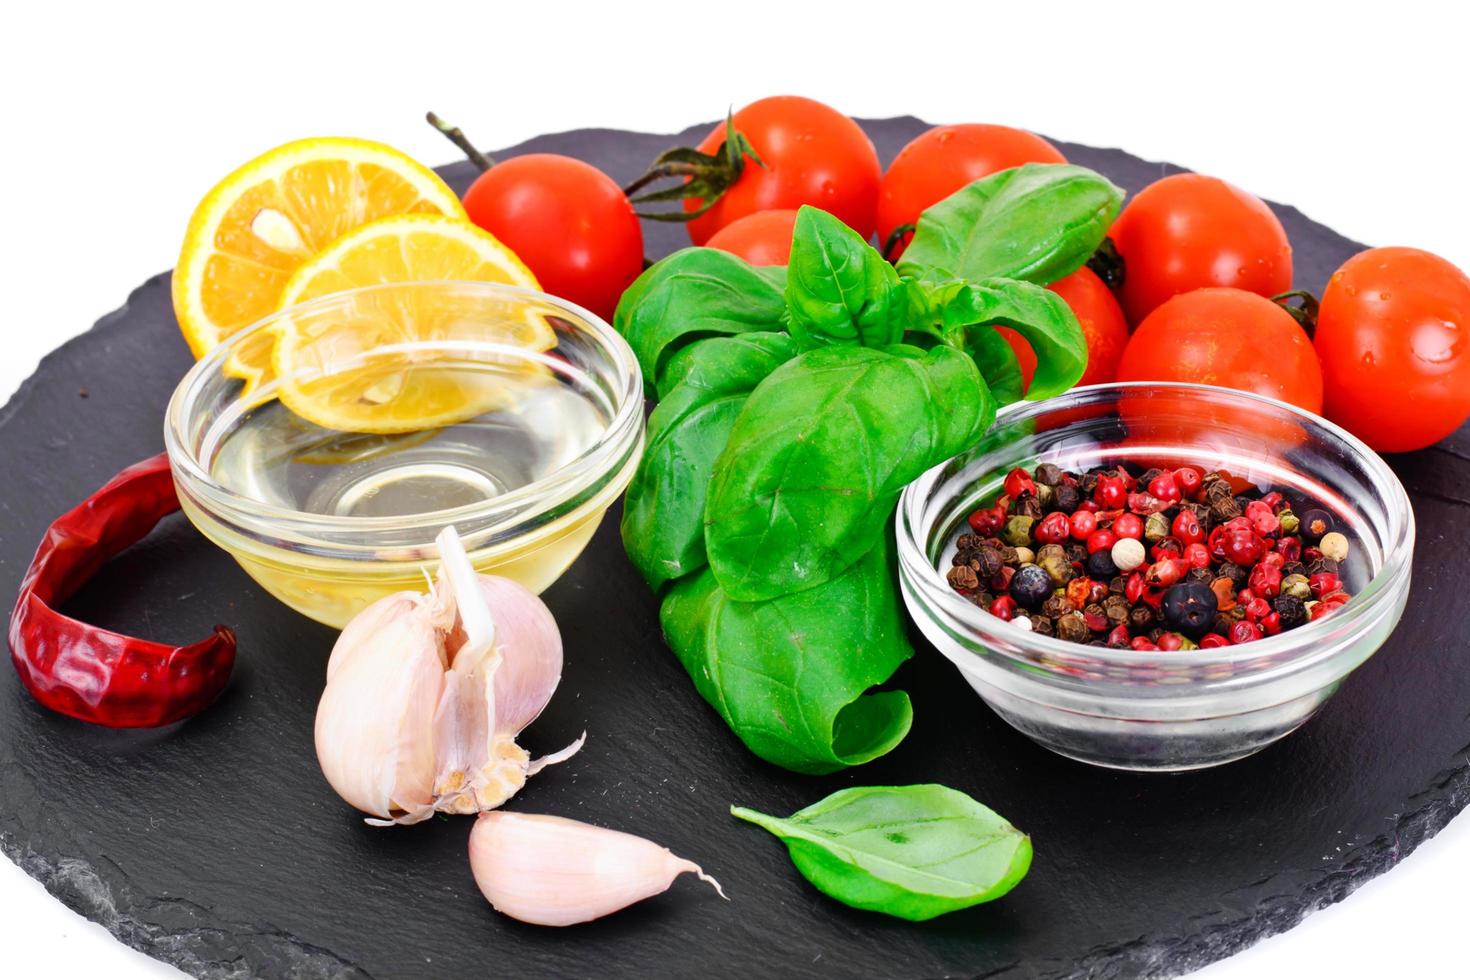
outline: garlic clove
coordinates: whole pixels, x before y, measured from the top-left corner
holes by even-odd
[[[695,864],[646,839],[560,817],[495,811],[481,813],[469,837],[470,868],[482,893],[496,910],[518,920],[539,925],[565,926],[596,919],[667,890],[678,876],[689,871],[713,886],[723,899],[725,895],[717,882]]]
[[[560,681],[563,667],[563,648],[561,636],[554,617],[540,598],[520,584],[505,578],[480,575],[479,586],[497,625],[497,644],[503,657],[495,678],[495,706],[496,732],[515,735],[537,718],[548,704]]]
[[[389,623],[409,616],[424,603],[425,597],[418,593],[406,591],[385,596],[366,607],[351,620],[334,643],[327,665],[327,682],[331,681],[343,662],[364,646]]]
[[[340,661],[319,703],[315,726],[315,743],[322,772],[336,793],[355,808],[384,820],[408,823],[426,818],[433,812],[435,759],[434,720],[443,695],[445,676],[441,652],[436,643],[427,604],[421,601],[396,616],[379,624],[377,631],[361,639]]]

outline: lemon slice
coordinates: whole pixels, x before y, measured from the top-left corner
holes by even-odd
[[[544,366],[515,352],[549,351],[558,341],[549,319],[552,309],[540,310],[534,298],[508,297],[499,305],[481,296],[410,288],[350,294],[332,317],[287,312],[275,323],[273,365],[279,399],[298,415],[325,428],[364,433],[396,433],[443,427],[506,405],[508,388],[520,389],[550,375]],[[467,222],[443,217],[416,215],[386,218],[352,231],[298,269],[281,294],[284,306],[370,284],[447,279],[501,282],[535,288],[535,278],[503,243]],[[480,348],[449,363],[438,352],[423,345],[467,340],[502,350]],[[515,385],[507,385],[509,372],[516,374]]]
[[[190,220],[172,285],[174,307],[183,335],[197,358],[234,332],[279,308],[283,288],[299,266],[344,234],[361,225],[389,215],[424,213],[464,217],[463,208],[453,191],[429,169],[389,146],[353,138],[314,138],[289,143],[263,154],[228,175],[205,196]],[[232,360],[232,372],[248,378],[269,364],[269,345],[250,345]]]

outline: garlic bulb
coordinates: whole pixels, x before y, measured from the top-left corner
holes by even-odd
[[[481,813],[471,833],[469,847],[471,870],[480,889],[495,910],[518,920],[538,925],[565,926],[593,920],[667,890],[679,875],[691,871],[725,898],[721,885],[692,862],[680,858],[655,843],[633,835],[559,817],[498,811]]]
[[[335,791],[376,825],[416,823],[439,811],[469,814],[499,806],[545,765],[567,759],[581,747],[582,738],[560,752],[535,761],[514,741],[519,732],[539,715],[556,689],[562,668],[562,643],[553,616],[537,596],[511,580],[476,574],[452,526],[438,536],[442,568],[428,595],[402,591],[371,604],[347,625],[332,650],[315,726],[317,755],[324,774]]]

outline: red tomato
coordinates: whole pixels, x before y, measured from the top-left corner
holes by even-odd
[[[866,238],[873,234],[881,170],[875,148],[855,121],[820,102],[798,96],[775,96],[756,101],[735,113],[732,121],[765,163],[764,168],[747,158],[742,175],[708,212],[686,224],[695,245],[705,245],[715,232],[737,219],[759,211],[797,208],[806,203],[830,212]],[[700,151],[712,154],[725,138],[726,124],[720,123],[699,146]],[[695,211],[704,203],[699,199],[685,199],[685,210]]]
[[[1270,396],[1320,414],[1323,396],[1322,372],[1310,340],[1293,317],[1273,301],[1238,288],[1206,288],[1179,295],[1161,305],[1138,326],[1124,351],[1118,369],[1119,381],[1172,381],[1214,385]]]
[[[1127,267],[1120,297],[1130,323],[1135,325],[1172,296],[1209,286],[1232,287],[1270,297],[1292,289],[1292,261],[1290,244],[1278,219],[1260,199],[1217,178],[1187,173],[1168,176],[1144,188],[1125,208],[1109,232]]]
[[[510,247],[532,271],[545,291],[583,306],[609,320],[623,291],[642,272],[643,242],[640,222],[618,184],[602,171],[580,160],[553,154],[528,154],[499,162],[475,180],[462,200],[471,220]]]
[[[1470,415],[1470,278],[1446,260],[1414,248],[1390,247],[1369,249],[1348,260],[1330,279],[1322,299],[1315,340],[1324,375],[1326,414],[1380,452],[1398,452],[1423,448],[1454,432]]]
[[[706,243],[708,247],[721,249],[736,255],[757,266],[776,266],[788,264],[789,260],[794,226],[798,212],[794,209],[778,209],[753,213],[733,221],[711,236]]]
[[[970,183],[996,172],[1029,163],[1066,163],[1066,159],[1051,143],[1034,134],[1004,126],[985,124],[961,124],[933,128],[915,138],[899,152],[882,179],[878,204],[878,242],[884,245],[897,226],[916,223],[921,212]],[[907,235],[888,257],[896,259],[908,242]]]
[[[1105,284],[1085,266],[1047,287],[1064,299],[1078,319],[1087,343],[1088,363],[1078,385],[1102,384],[1116,380],[1118,363],[1129,340],[1128,328],[1119,304]],[[1028,389],[1036,367],[1036,358],[1028,343],[1016,331],[1000,326],[999,330],[1015,350],[1020,365],[1024,387]]]

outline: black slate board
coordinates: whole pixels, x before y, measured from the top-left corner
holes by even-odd
[[[70,606],[70,612],[115,628],[177,642],[201,637],[216,620],[238,628],[242,656],[230,689],[209,712],[167,731],[109,732],[46,713],[0,668],[0,847],[59,898],[133,946],[201,976],[889,976],[1120,977],[1176,975],[1237,950],[1387,870],[1459,811],[1470,796],[1470,672],[1463,664],[1459,624],[1470,622],[1470,600],[1454,563],[1418,561],[1409,608],[1396,635],[1306,728],[1256,757],[1209,772],[1149,777],[1090,768],[1049,754],[997,720],[914,630],[918,655],[897,676],[917,706],[913,733],[893,754],[858,770],[819,779],[786,774],[751,757],[702,701],[659,638],[655,603],[621,552],[614,519],[607,520],[583,558],[545,596],[564,629],[568,664],[558,697],[525,737],[533,753],[559,748],[585,728],[590,739],[580,756],[535,778],[510,807],[570,816],[650,836],[717,874],[733,900],[726,904],[692,879],[640,907],[570,932],[530,928],[493,914],[474,887],[464,851],[471,820],[442,818],[410,829],[370,829],[324,785],[313,758],[312,721],[333,632],[284,609],[177,517],[108,567]],[[121,467],[160,449],[162,408],[190,359],[174,327],[165,274],[142,285],[121,309],[49,357],[0,415],[0,596],[11,596],[46,523]],[[776,840],[727,816],[731,801],[785,814],[847,785],[943,781],[993,805],[1036,840],[1031,876],[1005,900],[917,925],[850,910],[821,897],[796,874]],[[1470,437],[1463,431],[1437,448],[1392,461],[1417,500],[1421,555],[1470,538]],[[674,137],[591,130],[539,138],[510,151],[569,152],[627,179]],[[1298,286],[1320,289],[1331,270],[1359,247],[1289,208],[1277,207],[1295,245]],[[1172,168],[1113,151],[1061,144],[1067,155],[1134,190]],[[885,161],[926,124],[907,118],[866,123]],[[662,255],[685,242],[681,227],[649,226],[649,254]],[[472,174],[459,164],[445,171],[460,190]]]

